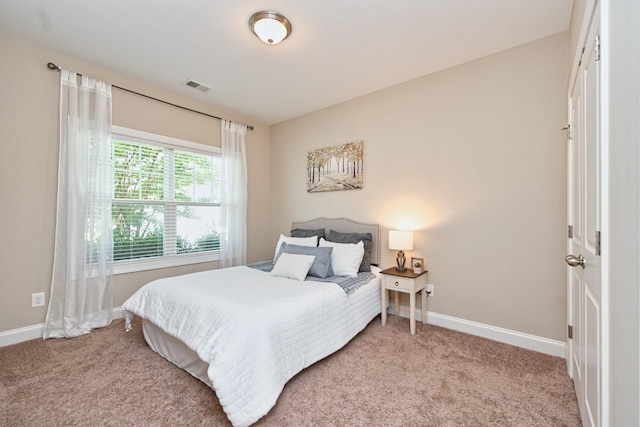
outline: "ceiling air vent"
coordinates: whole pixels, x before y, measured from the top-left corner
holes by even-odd
[[[194,88],[202,92],[206,92],[211,91],[212,87],[205,84],[192,80],[190,80],[186,82],[187,87],[188,86]]]

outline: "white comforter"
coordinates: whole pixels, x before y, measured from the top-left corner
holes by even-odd
[[[267,273],[243,266],[213,270],[154,281],[144,286],[123,304],[123,312],[129,324],[134,314],[149,320],[169,334],[183,342],[209,364],[207,374],[225,412],[234,426],[245,426],[254,423],[273,407],[286,382],[301,370],[341,348],[380,312],[379,285],[376,280],[362,287],[349,296],[335,283],[303,282],[271,276]]]

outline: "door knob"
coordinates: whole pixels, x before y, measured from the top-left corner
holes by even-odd
[[[574,267],[580,266],[583,268],[585,267],[584,262],[584,258],[581,254],[576,257],[575,255],[568,255],[564,258],[569,266]]]

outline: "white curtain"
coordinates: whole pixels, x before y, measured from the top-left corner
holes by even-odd
[[[222,177],[223,181],[221,206],[224,234],[221,240],[220,263],[221,268],[245,264],[246,260],[247,236],[247,178],[246,155],[246,138],[247,126],[222,119],[221,128],[222,152]]]
[[[50,300],[44,330],[44,338],[74,337],[88,333],[94,328],[102,327],[111,323],[113,314],[113,292],[112,281],[113,259],[113,245],[111,221],[112,175],[111,158],[111,85],[82,75],[80,86],[77,80],[79,76],[67,70],[61,70],[60,101],[60,142],[55,246],[54,261]]]

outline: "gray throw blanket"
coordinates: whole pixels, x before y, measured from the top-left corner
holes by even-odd
[[[340,276],[333,276],[325,278],[321,278],[312,276],[307,276],[305,280],[306,281],[332,282],[338,284],[345,292],[348,295],[363,285],[367,283],[375,277],[375,274],[368,272],[359,272],[356,277]],[[270,273],[274,266],[273,261],[271,260],[265,260],[246,265],[249,267]]]

